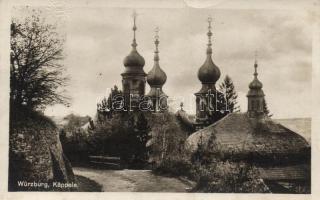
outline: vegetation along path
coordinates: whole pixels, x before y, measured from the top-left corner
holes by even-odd
[[[73,169],[75,174],[86,177],[97,182],[102,185],[102,190],[106,192],[187,192],[193,185],[193,183],[182,179],[177,178],[160,176],[153,174],[151,170],[107,170],[87,168],[75,167]]]

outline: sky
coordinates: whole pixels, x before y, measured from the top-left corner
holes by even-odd
[[[302,10],[220,9],[175,8],[169,9],[165,8],[157,9],[143,8],[145,9],[135,9],[138,14],[137,21],[137,34],[138,52],[143,56],[146,62],[144,69],[146,73],[153,67],[153,60],[155,27],[159,27],[160,45],[160,65],[167,75],[167,81],[162,89],[170,98],[170,106],[172,110],[177,110],[182,100],[186,111],[191,114],[195,113],[195,102],[194,93],[201,89],[201,84],[197,77],[197,71],[205,61],[207,38],[207,17],[213,17],[213,61],[220,68],[221,76],[217,84],[218,86],[227,74],[232,78],[238,95],[238,101],[242,112],[247,111],[247,99],[248,85],[253,78],[254,53],[258,52],[258,68],[259,78],[262,83],[269,109],[275,118],[311,117],[312,73],[312,15]],[[94,116],[96,111],[96,105],[102,98],[108,94],[110,88],[117,84],[121,89],[121,74],[124,70],[123,59],[131,52],[131,44],[133,36],[132,27],[133,22],[132,17],[133,9],[121,8],[75,7],[64,11],[64,25],[60,32],[66,35],[64,64],[70,77],[70,81],[67,90],[72,99],[70,108],[60,105],[47,107],[45,114],[52,116],[62,116],[71,113]],[[54,12],[46,11],[46,16],[50,21],[56,19]]]

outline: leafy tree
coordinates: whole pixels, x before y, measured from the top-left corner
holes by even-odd
[[[274,115],[272,114],[271,114],[268,108],[267,103],[264,97],[263,104],[263,111],[266,116],[271,117]]]
[[[144,114],[145,113],[139,113],[137,117],[137,119],[134,125],[132,126],[134,127],[133,132],[135,137],[133,140],[137,142],[135,142],[134,153],[135,151],[134,156],[133,164],[138,165],[136,164],[141,164],[147,161],[148,157],[148,151],[146,145],[151,136],[149,136],[150,128],[147,119]]]
[[[220,85],[220,91],[224,93],[227,103],[227,107],[231,113],[236,112],[240,112],[240,106],[238,105],[237,98],[238,96],[233,83],[232,79],[227,75],[226,75],[223,81]]]
[[[75,132],[79,132],[78,131],[81,127],[82,126],[89,122],[91,118],[89,117],[91,116],[81,116],[73,114],[70,114],[62,118],[68,122],[63,126],[64,131],[68,133],[72,133],[69,135],[73,135]]]
[[[46,20],[40,16],[41,12],[32,11],[31,15],[22,20],[12,19],[11,24],[11,36],[10,43],[11,47],[10,58],[10,85],[11,89],[10,96],[10,102],[11,106],[17,108],[22,107],[32,110],[43,109],[48,105],[52,105],[58,103],[68,105],[69,98],[65,96],[62,88],[66,85],[68,78],[63,75],[64,68],[61,62],[63,58],[63,48],[64,40],[57,32],[57,27],[54,25],[46,23]]]
[[[113,99],[117,96],[122,96],[122,91],[118,89],[119,88],[115,85],[113,89],[111,89],[111,93],[109,94],[108,98],[104,97],[101,102],[97,104],[97,108],[98,122],[102,122],[105,121],[106,118],[110,119],[114,113],[114,106],[118,107],[120,106],[115,104],[121,102],[117,102]]]
[[[187,132],[185,132],[181,129],[179,124],[174,114],[167,112],[165,112],[160,115],[152,115],[148,118],[150,126],[152,127],[151,133],[151,139],[149,144],[150,146],[152,160],[157,164],[169,159],[170,160],[174,159],[177,157],[181,157],[184,153],[184,143],[187,137]]]

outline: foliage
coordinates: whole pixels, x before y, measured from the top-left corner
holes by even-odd
[[[99,123],[97,123],[93,133],[89,136],[88,140],[90,148],[90,153],[93,155],[100,155],[119,156],[121,159],[124,165],[128,165],[128,167],[135,168],[145,164],[147,160],[148,156],[148,152],[146,146],[147,141],[150,139],[148,134],[150,130],[148,122],[146,118],[145,113],[141,112],[117,112],[119,113],[114,113],[110,119],[105,119]]]
[[[73,114],[66,115],[63,119],[67,121],[67,124],[64,125],[63,128],[65,131],[71,133],[71,135],[73,135],[72,133],[78,130],[82,126],[89,122],[91,120],[90,116],[81,116]]]
[[[36,129],[36,127],[40,129],[44,127],[50,129],[56,129],[57,127],[55,123],[48,117],[44,115],[40,112],[27,109],[18,109],[14,107],[10,109],[10,119],[9,121],[10,129],[21,128],[27,127]],[[32,134],[34,133],[29,133]]]
[[[166,174],[176,176],[185,176],[197,183],[192,190],[194,192],[239,192],[243,193],[248,192],[268,192],[267,188],[259,177],[259,174],[256,168],[249,164],[242,162],[233,161],[226,159],[222,160],[222,155],[219,154],[219,145],[215,139],[214,134],[212,134],[207,144],[205,145],[200,142],[198,145],[198,150],[191,154],[184,150],[185,153],[177,154],[174,156],[167,156],[171,159],[162,160],[160,164],[155,168],[154,172],[157,173]]]
[[[227,75],[226,75],[223,81],[220,85],[220,91],[225,94],[226,101],[227,103],[227,107],[229,111],[229,112],[233,113],[234,112],[240,112],[240,107],[238,104],[237,100],[238,96],[233,83],[232,79]]]
[[[62,118],[68,122],[61,128],[59,136],[60,136],[60,140],[65,153],[69,159],[73,162],[82,162],[87,160],[88,158],[89,147],[88,144],[88,133],[84,130],[81,127],[87,123],[91,118],[88,116],[81,116],[73,114],[70,114]]]
[[[105,119],[103,123],[97,123],[97,124],[93,132],[89,137],[89,143],[92,148],[90,153],[94,154],[116,156],[120,156],[122,160],[131,167],[139,167],[133,165],[146,163],[148,160],[154,163],[158,163],[162,160],[169,159],[174,155],[177,155],[183,151],[183,147],[187,134],[181,130],[180,126],[174,114],[165,112],[160,114],[155,114],[147,112],[140,112],[118,112],[113,114],[111,119]]]
[[[194,167],[192,163],[187,159],[165,159],[155,168],[154,172],[158,174],[164,174],[174,176],[184,176],[188,177],[192,176],[192,172]]]
[[[24,20],[12,19],[11,26],[11,36],[10,43],[11,47],[10,58],[10,85],[11,89],[10,96],[10,100],[11,106],[18,107],[25,107],[29,109],[42,109],[47,105],[52,105],[58,103],[67,105],[68,99],[61,90],[66,84],[68,79],[63,74],[64,69],[61,61],[63,58],[63,46],[64,40],[58,35],[56,26],[51,24],[47,24],[44,18],[40,17],[40,12],[33,11],[30,16],[25,18]]]
[[[198,175],[197,185],[195,186],[194,191],[201,192],[218,192],[229,193],[233,192],[240,193],[257,193],[268,192],[268,188],[264,184],[259,178],[259,175],[257,169],[245,163],[239,162],[220,161],[216,161],[208,165],[203,165],[199,167],[197,171]]]
[[[242,162],[223,161],[218,159],[212,159],[210,163],[203,164],[190,162],[188,159],[176,157],[175,159],[168,159],[164,160],[155,168],[154,172],[158,174],[165,174],[173,176],[185,176],[192,180],[196,182],[195,186],[193,187],[192,192],[202,192],[231,193],[235,192],[240,193],[260,193],[269,192],[267,187],[259,177],[259,173],[257,169],[249,164]]]
[[[196,164],[203,165],[208,164],[214,161],[215,161],[216,158],[220,158],[222,157],[221,152],[219,149],[220,145],[216,142],[216,137],[214,133],[212,133],[206,145],[202,143],[202,136],[201,134],[197,149],[192,155],[191,153],[191,161]]]
[[[271,117],[274,115],[272,114],[271,114],[268,108],[267,103],[264,97],[263,102],[263,111],[266,116]]]
[[[67,134],[65,130],[66,129],[61,129],[59,134],[62,147],[64,152],[70,160],[72,162],[78,162],[76,163],[84,162],[88,161],[89,146],[88,145],[88,136],[79,128],[77,128],[73,130],[69,130],[68,137],[66,136]]]
[[[148,119],[151,128],[151,138],[149,146],[150,146],[150,153],[151,159],[155,164],[159,163],[163,160],[171,159],[184,153],[184,143],[187,137],[187,132],[183,131],[180,126],[178,120],[176,120],[176,116],[174,114],[167,112],[159,114],[151,114]]]
[[[147,153],[146,144],[149,138],[148,134],[150,130],[147,120],[143,112],[139,112],[131,113],[123,113],[119,115],[121,120],[119,124],[119,121],[116,127],[113,123],[113,128],[114,134],[118,135],[121,137],[118,139],[120,147],[120,155],[121,159],[133,167],[137,167],[133,165],[139,165],[145,163],[147,160],[148,155]]]
[[[117,99],[116,97],[122,96],[122,91],[118,89],[119,88],[115,85],[113,89],[111,87],[111,91],[108,97],[109,98],[104,97],[101,102],[97,104],[97,119],[99,123],[101,123],[105,121],[106,119],[110,119],[113,115],[115,113],[114,108],[114,107],[118,107],[117,103],[120,103],[120,101],[118,102],[114,101]]]

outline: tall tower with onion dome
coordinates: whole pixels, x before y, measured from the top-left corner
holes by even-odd
[[[159,37],[158,33],[160,28],[156,28],[155,42],[154,63],[153,68],[148,72],[147,77],[147,81],[151,88],[148,94],[146,95],[150,98],[151,102],[151,110],[155,112],[162,112],[166,110],[167,110],[167,95],[163,92],[162,88],[165,83],[167,79],[166,73],[162,70],[159,64],[159,53],[158,46],[160,42],[159,41]]]
[[[126,105],[130,105],[130,108],[133,108],[138,107],[139,102],[144,95],[145,93],[146,74],[143,69],[145,62],[144,58],[139,54],[137,50],[136,35],[137,26],[136,25],[136,19],[137,15],[134,11],[133,18],[133,36],[132,49],[129,55],[125,57],[124,61],[125,71],[121,74],[122,76],[122,84]]]
[[[253,81],[249,84],[249,91],[247,95],[248,101],[248,114],[250,118],[259,118],[264,116],[263,107],[264,95],[265,97],[263,90],[262,91],[263,84],[258,80],[258,76],[257,69],[258,68],[257,59],[255,59],[254,68],[254,77]]]
[[[217,104],[218,96],[222,94],[216,90],[215,84],[220,77],[221,74],[219,68],[215,64],[212,59],[212,47],[211,36],[212,38],[211,26],[212,18],[209,17],[208,20],[208,33],[207,31],[208,41],[206,55],[206,59],[204,63],[198,71],[198,78],[202,84],[201,90],[195,93],[196,99],[196,113],[195,128],[200,129],[211,124],[220,119],[220,114],[216,112],[217,110]]]

